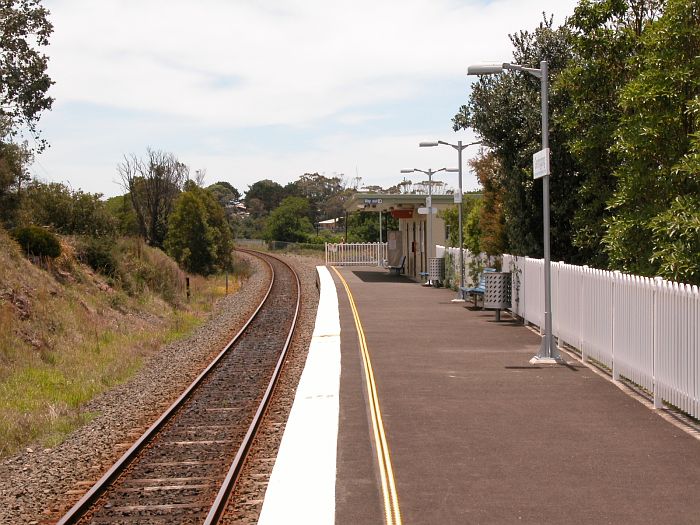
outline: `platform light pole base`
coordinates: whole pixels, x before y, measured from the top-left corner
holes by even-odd
[[[534,356],[528,363],[535,365],[544,364],[566,364],[560,353],[556,343],[552,337],[549,338],[545,335],[542,340],[538,355]],[[549,341],[549,348],[546,347]]]
[[[461,298],[462,297],[458,297],[451,300],[452,303],[462,303],[466,302],[465,299]]]
[[[550,365],[560,364],[564,364],[565,362],[561,357],[560,358],[533,356],[529,361],[530,364],[535,365],[552,364]]]

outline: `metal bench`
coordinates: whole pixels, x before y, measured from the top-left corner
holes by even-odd
[[[406,257],[407,256],[403,255],[400,261],[400,264],[396,266],[387,266],[388,271],[389,269],[390,274],[400,275],[404,273],[405,271],[405,265]]]
[[[483,268],[480,278],[479,283],[476,287],[460,287],[463,297],[470,295],[474,297],[474,306],[477,307],[477,299],[480,295],[483,298],[485,291],[486,280],[485,273],[490,272],[494,272],[497,270],[494,268]]]

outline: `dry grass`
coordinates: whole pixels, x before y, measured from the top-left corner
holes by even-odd
[[[122,286],[124,279],[108,280],[77,262],[70,244],[64,243],[62,256],[50,265],[37,266],[25,259],[14,242],[0,229],[0,456],[7,455],[31,443],[50,446],[60,442],[67,433],[93,416],[81,411],[81,407],[97,394],[130,378],[150,356],[165,344],[188,334],[205,319],[216,300],[225,293],[223,276],[191,279],[191,299],[187,303],[184,287],[185,276],[166,255],[132,240],[121,241],[117,248],[120,272],[129,277],[129,285]],[[229,282],[229,291],[234,292],[239,282],[233,277]]]

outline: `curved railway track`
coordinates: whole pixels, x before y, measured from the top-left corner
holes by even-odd
[[[270,285],[262,302],[246,324],[226,347],[171,406],[131,447],[89,491],[58,521],[59,525],[92,523],[97,524],[216,523],[223,512],[274,388],[291,341],[299,311],[300,299],[300,281],[293,269],[282,261],[269,255],[245,250],[240,250],[262,258],[269,265]]]

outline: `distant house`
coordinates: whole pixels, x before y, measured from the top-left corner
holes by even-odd
[[[328,231],[337,232],[342,231],[344,227],[343,223],[343,219],[341,216],[340,218],[336,218],[319,221],[318,226],[320,231]]]
[[[242,216],[248,216],[247,207],[240,201],[236,200],[232,200],[227,203],[226,208],[230,214]]]

